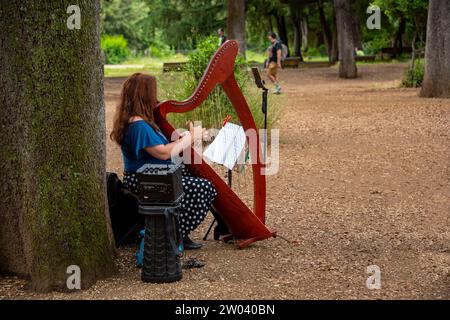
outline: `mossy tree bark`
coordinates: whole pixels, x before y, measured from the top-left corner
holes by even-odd
[[[228,38],[232,39],[237,41],[239,46],[240,52],[245,57],[246,49],[246,26],[245,22],[246,18],[246,0],[228,0],[227,7],[228,7],[227,28]]]
[[[113,270],[113,257],[114,249],[107,215],[105,177],[105,135],[103,89],[103,75],[99,42],[99,22],[100,0],[81,0],[75,1],[81,10],[81,30],[70,30],[67,26],[67,9],[74,1],[52,0],[43,1],[25,0],[3,1],[0,10],[0,121],[0,175],[2,179],[0,186],[0,270],[29,277],[32,288],[41,291],[66,288],[67,266],[74,265],[80,266],[82,287],[88,287],[98,278],[108,274]]]
[[[433,97],[450,98],[450,10],[450,1],[430,0],[429,5],[426,43],[425,62],[425,72],[424,79],[420,95],[423,97]]]
[[[357,78],[357,68],[356,66],[354,48],[355,50],[354,40],[353,15],[351,1],[349,0],[334,0],[336,15],[336,23],[338,38],[339,62],[340,60],[339,71],[339,76],[342,78]]]

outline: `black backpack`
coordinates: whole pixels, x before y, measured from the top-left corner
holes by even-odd
[[[117,247],[132,244],[138,244],[140,230],[144,228],[144,219],[138,212],[138,207],[139,207],[137,195],[124,188],[122,181],[119,178],[116,173],[107,172],[106,176],[108,203],[111,223],[116,245]]]

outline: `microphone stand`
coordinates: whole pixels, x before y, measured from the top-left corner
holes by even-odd
[[[267,150],[267,130],[268,126],[267,122],[268,118],[268,89],[265,85],[265,81],[261,78],[261,76],[257,67],[252,67],[252,72],[255,79],[256,86],[262,90],[262,112],[264,115],[264,132],[263,147],[264,145],[263,152],[263,158],[264,164],[266,164]]]

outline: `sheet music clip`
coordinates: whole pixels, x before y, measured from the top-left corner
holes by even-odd
[[[222,125],[223,127],[229,122],[233,119],[232,118],[230,115],[226,115],[228,116],[223,120],[223,124]]]

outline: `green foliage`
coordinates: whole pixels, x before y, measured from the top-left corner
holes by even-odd
[[[428,7],[428,0],[374,0],[372,4],[379,6],[383,12],[388,18],[391,25],[394,29],[398,28],[401,20],[405,21],[406,25],[406,31],[409,39],[418,38],[422,43],[425,40],[426,26]]]
[[[206,38],[198,44],[197,48],[188,55],[188,62],[186,68],[187,75],[195,81],[199,81],[209,62],[212,57],[218,48],[218,41],[216,37],[212,36]],[[188,89],[192,89],[190,86]]]
[[[114,36],[106,35],[101,36],[101,48],[104,53],[106,57],[106,64],[118,64],[124,61],[131,54],[127,47],[127,40],[121,35],[112,35]]]
[[[206,36],[213,34],[218,28],[226,26],[226,8],[224,0],[146,0],[150,11],[148,20],[152,27],[152,33],[161,35],[159,39],[174,49],[190,49],[195,47],[198,41]]]
[[[151,57],[158,58],[162,58],[167,57],[174,54],[174,52],[170,47],[170,46],[162,42],[163,41],[158,40],[151,44],[149,48],[149,53]]]
[[[390,47],[391,45],[391,35],[386,29],[383,29],[379,30],[371,30],[371,32],[365,37],[365,41],[363,43],[363,49],[366,54],[371,55],[377,54],[380,53],[382,48]]]
[[[424,63],[422,59],[417,59],[419,60],[412,61],[409,68],[408,69],[405,74],[402,84],[405,87],[420,87],[422,84],[424,77]]]
[[[149,47],[152,42],[152,26],[149,19],[150,9],[145,0],[120,0],[108,1],[102,0],[101,27],[102,34],[122,34],[129,43],[131,49],[136,50],[144,50]]]

